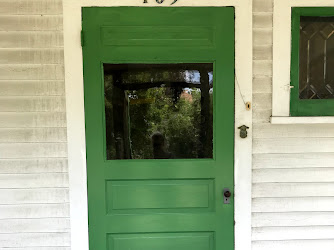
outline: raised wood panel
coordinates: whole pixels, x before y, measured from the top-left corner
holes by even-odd
[[[36,97],[31,96],[31,97],[6,97],[0,96],[0,112],[50,112],[66,112],[65,101],[65,97],[59,96]]]
[[[58,247],[56,246],[63,247],[70,246],[70,233],[21,233],[19,234],[0,234],[0,246],[4,248],[27,247],[32,247],[47,246]]]
[[[253,109],[258,111],[261,110],[266,110],[271,109],[271,103],[272,95],[269,93],[264,93],[262,94],[254,94],[253,97]]]
[[[334,168],[334,153],[301,153],[297,154],[253,154],[253,169],[274,168],[309,168],[323,167],[321,168],[329,167]]]
[[[63,35],[62,31],[0,31],[0,48],[63,48]]]
[[[13,14],[62,14],[62,1],[60,0],[1,0],[0,3],[0,14],[6,14],[4,15]]]
[[[63,20],[62,15],[0,15],[0,31],[53,31],[51,30],[60,31],[63,29]]]
[[[38,81],[30,80],[23,80],[19,81],[13,80],[0,80],[0,96],[52,96],[65,95],[65,85],[63,80],[36,80]]]
[[[298,140],[295,138],[279,138],[269,139],[253,139],[253,153],[303,153],[330,152],[334,152],[334,138],[298,138]]]
[[[319,197],[319,196],[323,197],[327,197],[334,196],[334,182],[330,183],[259,183],[253,184],[252,191],[252,198],[267,197]],[[280,182],[284,182],[283,178]],[[333,179],[334,177],[330,178]]]
[[[262,77],[260,78],[254,78],[253,81],[253,95],[256,94],[268,94],[272,93],[272,78],[270,77]]]
[[[0,64],[62,64],[64,59],[64,53],[62,48],[55,48],[53,49],[0,49]]]
[[[43,188],[39,189],[0,189],[0,205],[15,204],[37,204],[58,203],[64,203],[69,201],[68,189],[64,188]]]
[[[36,65],[32,64],[26,65],[18,65],[12,64],[10,65],[0,65],[0,80],[64,80],[64,66],[59,64],[45,65]]]
[[[67,140],[66,134],[67,134],[66,128],[0,128],[0,143],[3,142],[66,142]]]
[[[259,46],[268,45],[268,46],[273,44],[273,34],[272,29],[254,29],[253,32],[253,45],[254,47]]]
[[[252,233],[252,239],[256,241],[257,240],[302,240],[325,239],[332,239],[334,236],[334,226],[314,226],[310,227],[307,226],[303,227],[271,227],[253,228]]]
[[[269,13],[273,11],[273,1],[269,0],[253,0],[253,13],[260,12],[264,12]]]
[[[41,219],[4,219],[0,221],[1,225],[0,229],[0,233],[26,233],[49,232],[70,232],[70,218],[43,218]]]
[[[68,175],[67,173],[46,173],[42,174],[0,174],[0,189],[19,188],[61,188],[69,186]]]
[[[272,45],[257,45],[259,46],[254,46],[253,51],[253,60],[272,60],[273,55],[272,52]]]
[[[273,27],[273,14],[270,12],[264,12],[260,13],[257,13],[253,14],[253,29],[261,28],[265,28],[272,29]]]
[[[326,250],[334,250],[334,240],[330,239],[325,239],[327,240],[297,240],[275,241],[256,241],[252,243],[252,250],[283,250],[281,249],[288,250],[313,250],[317,249]]]
[[[330,225],[334,225],[334,212],[290,212],[286,213],[252,213],[252,227],[274,227],[295,226],[318,226],[322,225],[325,226]]]
[[[0,158],[4,159],[8,159],[33,158],[38,158],[59,157],[67,157],[67,143],[0,143]]]
[[[68,169],[67,158],[45,158],[43,159],[0,159],[0,174],[24,174],[45,173],[67,173]]]
[[[41,113],[35,112],[0,112],[0,128],[21,128],[44,127],[66,127],[66,112],[39,112]]]
[[[0,205],[0,219],[12,219],[33,218],[64,218],[70,216],[69,203],[59,203],[57,204],[28,204]]]
[[[285,198],[279,197],[281,198],[253,198],[252,208],[252,212],[304,212],[308,211],[321,212],[334,212],[334,197],[301,197]]]
[[[271,77],[272,75],[272,61],[270,60],[254,60],[253,63],[253,74],[256,78],[256,76],[260,76]]]
[[[334,137],[334,124],[299,124],[298,126],[294,125],[283,125],[263,124],[256,125],[256,123],[253,127],[253,138],[278,138],[289,137],[294,138],[299,137],[297,138],[324,137]]]

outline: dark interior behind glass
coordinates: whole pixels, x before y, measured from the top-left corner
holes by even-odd
[[[104,64],[104,80],[107,156],[107,160],[116,159],[175,159],[198,158],[213,158],[213,63],[178,63],[176,64]]]

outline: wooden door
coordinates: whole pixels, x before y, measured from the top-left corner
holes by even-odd
[[[234,246],[233,168],[234,160],[234,7],[143,8],[135,7],[83,7],[83,49],[88,189],[89,230],[90,250],[111,250],[232,250]],[[225,202],[223,192],[227,188],[232,194],[229,204]]]

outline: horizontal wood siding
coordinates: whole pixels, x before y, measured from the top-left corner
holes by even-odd
[[[316,249],[327,250],[334,250],[334,128],[333,124],[287,125],[276,125],[270,124],[272,93],[272,61],[273,25],[272,21],[273,7],[273,0],[253,0],[253,34],[254,38],[253,59],[254,70],[253,75],[253,153],[252,226],[252,250],[312,250]]]
[[[0,226],[0,249],[27,250],[70,250],[70,232],[67,153],[64,77],[63,52],[63,41],[62,4],[61,0],[0,0],[0,7]]]

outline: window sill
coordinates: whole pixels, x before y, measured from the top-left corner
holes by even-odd
[[[271,117],[271,123],[274,124],[334,124],[334,116],[325,116],[305,117],[282,117],[274,116],[276,117]]]

